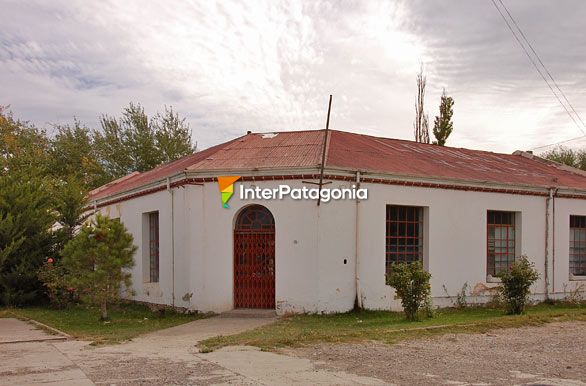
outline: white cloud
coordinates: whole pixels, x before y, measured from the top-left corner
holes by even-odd
[[[494,10],[464,2],[292,1],[286,2],[264,1],[247,2],[225,1],[58,1],[48,2],[5,1],[0,14],[0,104],[10,104],[18,117],[44,125],[71,121],[73,115],[95,127],[100,113],[117,114],[129,101],[140,101],[150,113],[172,104],[188,120],[200,145],[207,146],[233,138],[250,130],[266,131],[324,128],[328,94],[334,93],[332,128],[411,139],[416,75],[420,60],[425,62],[428,75],[428,111],[432,121],[443,86],[455,97],[455,131],[448,144],[505,151],[529,147],[578,135],[539,81]],[[529,22],[531,35],[545,45],[544,54],[569,91],[585,82],[582,68],[573,63],[585,53],[563,53],[553,37],[543,38]],[[536,17],[532,6],[511,8],[527,26],[526,14]],[[574,41],[580,43],[579,24],[565,28]],[[586,95],[569,92],[577,108],[584,105]],[[541,15],[540,30],[549,31],[547,15]]]

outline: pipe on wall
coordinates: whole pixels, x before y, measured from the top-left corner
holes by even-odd
[[[362,299],[360,280],[359,249],[359,225],[360,227],[359,220],[360,220],[359,215],[360,200],[357,197],[356,201],[355,230],[355,275],[356,297],[356,303],[357,307],[361,309],[363,308]],[[356,171],[356,189],[360,189],[361,180],[361,176],[360,171]]]
[[[544,274],[544,290],[545,300],[549,300],[550,284],[550,277],[549,273],[550,265],[550,256],[553,262],[554,251],[553,253],[553,241],[550,246],[550,235],[554,236],[555,220],[552,214],[552,207],[555,201],[554,200],[555,194],[557,189],[553,188],[549,188],[548,195],[546,199],[546,204],[545,219],[546,223],[545,232],[545,251]],[[552,253],[550,253],[550,248],[552,249]]]
[[[175,307],[175,244],[174,225],[175,227],[174,218],[174,193],[171,186],[170,182],[170,178],[167,178],[167,190],[170,194],[171,206],[171,245],[172,279],[172,306]]]

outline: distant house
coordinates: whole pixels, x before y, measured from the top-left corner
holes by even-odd
[[[385,275],[394,262],[421,260],[432,275],[432,294],[435,305],[447,306],[466,282],[472,301],[485,302],[498,282],[497,274],[521,255],[527,255],[541,273],[532,290],[536,299],[559,298],[586,279],[586,175],[581,171],[550,162],[522,151],[511,155],[431,145],[337,131],[318,130],[263,134],[251,133],[144,173],[135,173],[91,192],[91,202],[96,210],[122,221],[133,235],[138,251],[132,273],[136,300],[197,310],[221,312],[237,308],[266,308],[284,312],[339,312],[351,310],[355,304],[368,309],[401,308],[392,288],[385,284]],[[322,191],[367,189],[367,198],[351,196],[318,204],[316,199],[240,197],[241,190],[268,189],[318,189],[324,156]],[[218,176],[233,176],[219,185]]]

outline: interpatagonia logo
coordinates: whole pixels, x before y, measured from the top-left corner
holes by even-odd
[[[239,180],[242,176],[218,176],[218,184],[221,195],[221,199],[223,208],[229,208],[228,202],[232,196],[234,192],[234,183]]]

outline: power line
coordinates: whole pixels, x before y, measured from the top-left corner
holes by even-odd
[[[545,82],[555,97],[579,130],[586,136],[586,132],[579,124],[571,113],[567,107],[562,101],[551,85],[547,78],[537,64],[533,58],[512,27],[510,23],[501,10],[498,6],[495,0],[491,0],[494,6],[497,10],[505,22],[508,28],[511,32],[516,40],[519,44],[539,74]],[[506,8],[501,0],[498,0],[503,6],[506,10]],[[543,64],[536,53],[535,54],[543,66]],[[507,9],[507,13],[510,14]],[[519,29],[518,25],[515,23]]]
[[[573,141],[586,138],[586,135],[581,135],[583,136],[576,137],[571,139],[565,140],[558,142],[546,145],[544,145],[532,148],[531,150],[535,150],[542,149],[547,147],[559,145]]]
[[[586,127],[586,125],[567,97],[553,77],[550,72],[541,59],[530,42],[525,35],[513,16],[511,14],[506,6],[502,0],[498,0],[505,10],[524,40],[527,44],[543,68],[555,86],[580,122],[582,123],[582,126]]]

